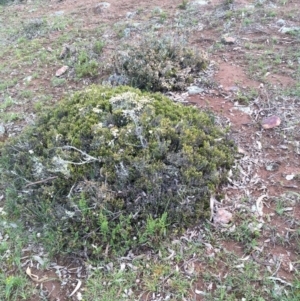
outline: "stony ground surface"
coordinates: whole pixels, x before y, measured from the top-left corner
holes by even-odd
[[[101,2],[93,0],[33,1],[0,1],[0,140],[4,141],[17,134],[34,121],[36,113],[54,104],[67,94],[93,83],[101,83],[111,76],[109,65],[115,55],[150,32],[172,35],[184,34],[189,45],[207,51],[210,61],[209,67],[188,90],[169,94],[175,101],[193,104],[202,109],[214,110],[220,125],[231,127],[231,136],[237,143],[240,155],[229,179],[231,184],[223,188],[223,201],[211,200],[215,220],[204,222],[162,246],[161,252],[155,253],[150,250],[139,256],[131,253],[115,262],[104,261],[95,266],[79,258],[60,254],[50,259],[37,237],[29,244],[18,247],[14,242],[23,236],[8,219],[1,221],[0,236],[1,269],[5,272],[0,278],[1,300],[251,300],[299,300],[300,206],[300,118],[300,4],[298,0],[250,0],[140,1],[132,0]],[[77,67],[82,52],[86,54],[88,62],[97,61],[96,73],[92,67],[83,77]],[[229,224],[221,225],[215,222],[221,208],[232,214]],[[278,117],[281,124],[267,130],[263,126],[264,119],[271,116]],[[2,194],[0,202],[5,202]]]

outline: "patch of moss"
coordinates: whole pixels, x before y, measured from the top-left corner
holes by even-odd
[[[40,228],[41,238],[55,237],[52,247],[54,252],[60,249],[75,252],[85,249],[85,254],[94,258],[101,257],[108,245],[111,252],[121,254],[132,248],[137,248],[142,244],[155,244],[167,233],[181,230],[208,216],[209,198],[226,180],[227,172],[233,163],[235,147],[222,130],[215,125],[213,115],[200,111],[196,108],[175,103],[159,93],[151,94],[125,86],[114,88],[99,86],[93,86],[63,100],[55,107],[42,114],[35,125],[7,144],[2,152],[2,182],[9,186],[9,190],[18,192],[7,194],[7,208],[10,214],[18,214],[31,226]]]

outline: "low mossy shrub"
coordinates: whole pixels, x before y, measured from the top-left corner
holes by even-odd
[[[46,20],[38,18],[34,19],[31,19],[27,22],[22,24],[23,27],[19,35],[22,36],[24,35],[27,39],[31,39],[30,40],[38,37],[43,36],[49,31],[48,24]]]
[[[225,132],[215,125],[213,115],[193,107],[175,103],[159,93],[152,94],[124,86],[113,88],[101,86],[92,86],[61,101],[57,106],[41,115],[35,125],[7,144],[2,151],[2,182],[6,183],[7,189],[6,198],[7,202],[6,209],[11,215],[19,215],[27,224],[41,233],[41,239],[52,242],[53,252],[62,249],[68,252],[84,251],[85,255],[96,258],[103,256],[106,249],[113,253],[124,254],[129,248],[137,248],[144,244],[155,245],[166,233],[179,232],[209,215],[209,198],[227,178],[227,172],[233,163],[235,147]]]
[[[193,83],[195,78],[199,77],[199,72],[203,70],[207,67],[209,61],[206,53],[196,48],[192,48],[186,45],[185,39],[181,37],[150,35],[145,37],[140,41],[133,45],[129,45],[127,51],[120,52],[115,58],[116,73],[126,77],[129,85],[140,89],[155,92],[159,91],[161,92],[183,90],[188,86]]]

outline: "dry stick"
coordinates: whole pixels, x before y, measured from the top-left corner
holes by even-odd
[[[279,261],[278,265],[276,269],[272,274],[271,277],[272,277],[276,275],[277,275],[278,272],[281,266],[282,261]]]
[[[253,251],[253,253],[251,253],[251,255],[254,260],[255,261],[260,264],[267,266],[272,266],[276,265],[274,263],[270,263],[259,259],[259,257],[258,259],[256,255]]]
[[[58,176],[52,176],[54,177],[50,177],[46,179],[35,182],[30,183],[25,186],[25,188],[26,188],[33,185],[43,183],[48,181],[51,180],[58,178]]]
[[[89,159],[85,162],[80,164],[88,163],[93,160],[96,161],[102,162],[100,161],[102,160],[98,160],[100,159],[94,157],[79,149],[73,146],[67,145],[65,146],[60,147],[58,148],[65,149],[72,149],[77,151],[81,153],[82,155],[87,157]],[[78,165],[81,163],[77,163],[73,162],[75,163],[69,162],[73,164],[78,164]],[[68,162],[67,160],[66,162]]]

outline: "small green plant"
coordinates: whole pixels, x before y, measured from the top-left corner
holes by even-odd
[[[0,119],[5,122],[10,122],[15,121],[21,119],[21,117],[19,113],[13,112],[1,112],[0,115]]]
[[[113,25],[115,26],[113,27],[115,32],[116,36],[120,39],[124,38],[126,32],[127,24],[125,24],[120,22]]]
[[[278,199],[276,202],[276,208],[275,210],[278,215],[283,215],[285,211],[284,209],[285,209],[283,200],[282,199]]]
[[[1,234],[0,245],[0,271],[1,269],[0,278],[0,300],[10,300],[8,301],[26,300],[33,295],[33,291],[30,287],[29,282],[23,272],[21,265],[22,250],[23,250],[28,240],[28,237],[24,235],[24,229],[20,223],[15,221],[4,211],[1,202],[0,215]]]
[[[5,280],[5,294],[6,300],[9,300],[11,296],[12,295],[14,290],[18,290],[24,286],[24,278],[23,278],[19,276],[8,276]]]
[[[141,15],[143,13],[144,9],[142,8],[138,8],[136,12],[138,14],[136,15]]]
[[[231,19],[232,18],[234,14],[233,11],[229,10],[227,12],[226,10],[225,18],[227,19]]]
[[[288,34],[292,36],[299,37],[300,35],[300,29],[298,28],[297,28],[287,31],[287,35]]]
[[[66,84],[66,79],[64,78],[53,77],[51,80],[51,83],[53,87],[60,87]]]
[[[163,238],[166,234],[168,226],[167,221],[167,212],[164,212],[160,218],[155,219],[151,216],[148,217],[146,223],[144,232],[141,236],[140,239],[140,243],[150,242],[153,241],[157,240],[157,238],[161,239],[162,236]]]
[[[284,94],[287,95],[293,96],[300,97],[300,83],[297,83],[293,86],[285,89]]]
[[[277,13],[276,11],[272,10],[273,11],[268,11],[267,16],[272,18],[276,17]]]
[[[285,5],[290,1],[288,0],[280,0],[279,3],[281,5]]]
[[[3,81],[0,82],[0,91],[4,91],[8,88],[12,87],[17,84],[18,80],[16,79],[13,80]]]
[[[8,108],[12,106],[14,104],[14,100],[9,96],[7,96],[3,99],[5,100],[1,103],[0,104],[0,111],[4,111]]]
[[[78,56],[78,58],[77,62],[75,66],[75,70],[76,74],[79,78],[91,76],[89,77],[95,77],[98,73],[98,64],[94,59],[90,59],[90,58],[86,51],[81,51]]]
[[[238,101],[239,104],[244,105],[248,105],[249,103],[249,98],[244,94],[240,92],[239,91],[235,97],[235,100]]]
[[[224,49],[225,47],[223,43],[219,42],[215,42],[213,46],[213,50],[216,51],[220,51]]]
[[[253,21],[251,19],[247,18],[243,19],[243,25],[246,26],[250,26],[248,25],[252,24]]]
[[[28,41],[27,40],[25,37],[21,37],[17,39],[17,44],[19,44],[19,46],[20,46]]]
[[[94,43],[93,50],[96,54],[101,54],[105,45],[104,41],[97,41]]]
[[[159,23],[163,24],[167,18],[167,13],[164,11],[162,11],[159,15]]]
[[[35,111],[37,112],[41,111],[41,110],[43,107],[43,102],[42,101],[39,101],[35,102],[33,106]]]
[[[184,10],[186,10],[189,2],[188,0],[182,0],[181,4],[178,5],[178,8]]]
[[[33,92],[30,90],[25,90],[21,91],[19,95],[20,95],[20,97],[28,99],[32,97],[33,96]]]
[[[235,96],[235,101],[238,101],[239,104],[244,105],[249,105],[249,103],[257,98],[258,94],[258,93],[255,89],[251,88],[250,89],[242,90],[237,92]]]
[[[63,17],[63,13],[62,15],[57,15],[51,18],[49,22],[49,30],[54,31],[62,31],[69,25],[70,21],[69,19],[64,16]]]

